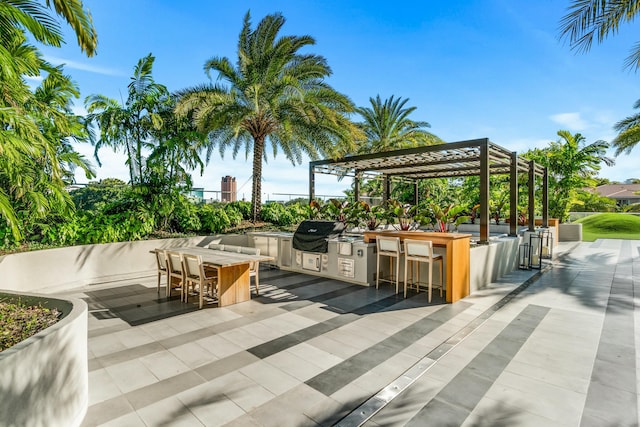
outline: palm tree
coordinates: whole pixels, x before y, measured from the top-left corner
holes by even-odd
[[[254,222],[260,218],[262,162],[266,157],[265,146],[270,143],[274,157],[280,149],[293,164],[301,163],[303,153],[315,160],[320,155],[335,157],[352,149],[354,139],[358,134],[357,128],[345,115],[355,110],[352,102],[327,84],[324,79],[332,73],[323,56],[298,53],[304,47],[316,43],[311,36],[277,36],[286,20],[281,14],[266,15],[255,28],[251,28],[250,15],[247,11],[239,38],[237,63],[233,65],[227,57],[213,57],[205,63],[206,74],[217,73],[218,83],[203,85],[181,91],[177,111],[181,114],[191,114],[199,130],[209,134],[208,162],[213,148],[217,145],[222,156],[227,148],[231,148],[234,158],[243,147],[247,158],[251,154],[253,163],[252,214]]]
[[[93,56],[96,52],[97,42],[97,34],[93,25],[90,13],[83,8],[82,0],[46,0],[46,6],[42,5],[40,1],[30,0],[0,0],[0,29],[16,31],[22,32],[22,28],[30,33],[34,39],[46,45],[58,47],[64,42],[61,29],[58,23],[50,14],[48,10],[52,5],[57,15],[61,16],[72,28],[76,34],[79,47],[89,56]]]
[[[62,82],[68,89],[71,83],[60,76],[62,72],[43,61],[37,48],[27,43],[27,32],[37,41],[50,46],[60,46],[63,41],[62,32],[59,25],[48,9],[53,6],[55,12],[66,20],[76,33],[80,47],[89,57],[95,53],[97,38],[90,16],[83,8],[81,0],[46,0],[46,7],[36,0],[0,0],[0,115],[0,214],[11,233],[2,236],[6,239],[21,240],[25,222],[45,215],[52,210],[63,210],[69,208],[68,194],[64,190],[64,177],[69,175],[67,167],[83,164],[82,159],[73,153],[65,138],[75,131],[74,124],[77,119],[65,109],[65,103],[74,92],[66,90],[55,100],[44,86],[34,95],[22,77],[27,76],[39,76],[44,69],[50,75],[45,84],[54,86]]]
[[[360,146],[359,153],[379,152],[419,146],[439,144],[443,142],[440,138],[425,130],[430,124],[425,121],[412,121],[408,116],[415,111],[416,107],[404,107],[409,99],[398,98],[394,100],[394,95],[383,102],[378,94],[375,99],[370,98],[371,107],[361,107],[356,110],[365,120],[359,124],[366,136],[366,143]]]
[[[619,121],[614,125],[614,129],[618,132],[618,134],[611,144],[616,149],[615,154],[616,158],[620,153],[630,154],[631,150],[640,142],[640,112]],[[640,98],[634,105],[634,109],[640,109]]]
[[[571,48],[579,51],[586,52],[590,50],[595,36],[599,44],[610,35],[617,33],[621,24],[632,22],[640,12],[640,0],[574,0],[567,14],[561,19],[560,37],[569,39]],[[630,54],[625,61],[625,67],[637,70],[640,66],[640,43],[636,43],[633,47]]]
[[[155,57],[150,54],[138,61],[129,85],[127,101],[122,105],[117,101],[100,94],[89,95],[84,102],[88,112],[87,125],[96,124],[101,132],[98,138],[92,131],[91,136],[95,146],[95,159],[99,163],[98,150],[104,146],[111,146],[115,151],[123,147],[126,153],[131,185],[143,184],[144,152],[148,149],[153,149],[154,145],[152,132],[162,127],[162,120],[158,112],[160,105],[169,98],[169,93],[165,86],[155,82],[152,76],[152,68]]]
[[[587,145],[584,136],[579,133],[573,134],[565,130],[561,130],[557,133],[560,139],[550,143],[547,148],[533,150],[525,154],[526,157],[548,167],[549,173],[549,214],[563,221],[568,217],[568,209],[571,203],[576,197],[576,193],[583,188],[595,186],[595,179],[601,163],[611,167],[614,163],[613,159],[606,157],[606,152],[609,147],[607,142],[599,140]]]

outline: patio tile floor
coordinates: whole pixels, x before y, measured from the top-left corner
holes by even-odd
[[[82,426],[259,426],[400,425],[467,426],[516,425],[521,426],[612,425],[629,426],[638,424],[638,369],[640,328],[636,327],[635,292],[640,284],[640,241],[607,240],[590,243],[563,243],[556,259],[541,272],[518,270],[455,304],[445,304],[436,291],[429,305],[424,292],[406,299],[394,294],[391,286],[367,287],[273,269],[260,271],[260,295],[245,303],[223,308],[210,306],[198,311],[194,300],[188,304],[157,294],[154,276],[118,283],[93,285],[60,294],[83,298],[89,303],[89,408]]]

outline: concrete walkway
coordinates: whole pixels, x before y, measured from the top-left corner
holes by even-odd
[[[640,329],[636,327],[635,300],[640,254],[640,241],[601,240],[594,243],[564,244],[556,261],[545,265],[543,272],[521,270],[454,304],[444,304],[436,291],[431,305],[423,292],[404,299],[394,295],[390,285],[376,289],[277,270],[261,270],[261,296],[231,307],[195,310],[193,305],[157,297],[154,277],[116,285],[96,285],[63,295],[85,298],[89,304],[89,369],[90,405],[83,426],[313,426],[317,425],[512,426],[630,426],[638,424],[637,364]]]

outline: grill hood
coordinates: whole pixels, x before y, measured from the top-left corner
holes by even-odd
[[[299,250],[309,252],[317,252],[326,253],[328,250],[328,239],[337,237],[342,234],[345,228],[344,223],[337,221],[306,220],[299,225],[293,236],[293,248]]]

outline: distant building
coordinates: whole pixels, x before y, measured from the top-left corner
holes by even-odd
[[[236,201],[237,190],[236,187],[236,178],[229,176],[224,176],[221,180],[221,200],[224,202],[229,202]]]
[[[624,206],[636,203],[640,203],[640,184],[607,184],[605,185],[601,185],[595,188],[595,193],[603,197],[606,197],[615,200],[618,206]]]
[[[204,199],[204,188],[192,188],[189,193],[189,196],[195,200],[197,202],[202,202]]]

